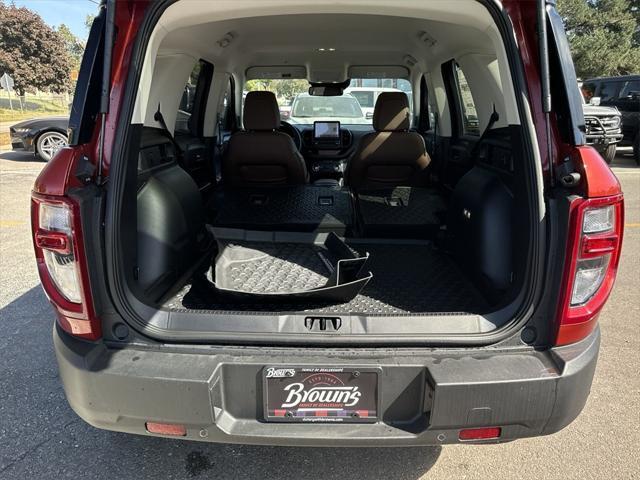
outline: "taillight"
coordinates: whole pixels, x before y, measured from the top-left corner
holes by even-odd
[[[95,340],[101,337],[100,323],[96,316],[89,288],[89,280],[81,231],[79,211],[77,205],[68,198],[52,197],[33,194],[31,211],[35,253],[42,285],[56,311],[60,326],[71,335],[90,340]]]
[[[575,342],[584,338],[595,328],[598,315],[605,303],[612,289],[618,267],[623,231],[624,214],[622,194],[589,199],[577,198],[570,205],[570,225],[566,264],[563,280],[564,289],[560,297],[559,314],[559,323],[556,344],[563,345]]]

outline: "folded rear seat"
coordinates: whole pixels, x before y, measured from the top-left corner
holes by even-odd
[[[368,237],[399,238],[429,238],[434,236],[444,222],[446,211],[446,204],[443,197],[432,189],[416,187],[391,187],[369,190],[360,190],[357,194],[357,201],[360,217],[360,227],[364,236]]]
[[[224,191],[214,223],[215,226],[254,230],[306,232],[333,232],[342,236],[352,234],[354,222],[354,212],[350,189],[321,186],[303,185],[301,186],[232,188]]]

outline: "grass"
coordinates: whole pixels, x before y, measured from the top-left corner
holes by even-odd
[[[69,112],[67,101],[69,101],[66,97],[61,95],[55,96],[26,95],[22,103],[22,108],[21,110],[19,100],[12,94],[11,103],[7,94],[4,90],[0,96],[0,122],[6,122],[19,121],[37,117],[46,116],[67,115]],[[10,108],[13,103],[13,109]]]
[[[36,111],[27,111],[21,112],[20,110],[14,111],[4,109],[0,108],[0,122],[17,122],[33,118],[47,116],[61,116],[68,115],[68,110],[58,110]]]

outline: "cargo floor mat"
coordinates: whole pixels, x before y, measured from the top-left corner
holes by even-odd
[[[314,301],[300,301],[294,298],[289,302],[246,302],[239,298],[234,301],[219,295],[211,274],[196,279],[164,304],[165,308],[219,311],[249,311],[298,312],[385,315],[443,312],[485,313],[489,310],[486,302],[450,257],[434,248],[426,241],[375,240],[346,241],[361,256],[370,254],[364,270],[372,272],[373,277],[355,297],[346,302]],[[227,276],[223,281],[226,286],[245,291],[263,292],[317,288],[326,283],[330,273],[329,264],[336,260],[325,256],[326,252],[316,245],[283,243],[276,247],[272,244],[258,241],[234,241],[233,245],[241,246],[243,254],[255,253],[250,261],[237,263],[225,269]]]
[[[262,237],[271,237],[259,242],[246,237],[255,237],[256,233],[219,229],[218,234],[218,251],[209,280],[214,285],[216,298],[261,304],[294,302],[298,303],[321,302],[345,303],[354,298],[370,280],[372,276],[370,272],[362,272],[369,257],[366,253],[360,254],[348,246],[336,234],[282,234],[258,233]],[[232,238],[220,238],[225,232]]]

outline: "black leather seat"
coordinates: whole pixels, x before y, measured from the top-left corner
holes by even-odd
[[[222,173],[225,184],[233,187],[254,186],[297,185],[308,183],[309,177],[304,158],[300,154],[290,136],[277,130],[280,126],[280,116],[275,94],[267,91],[254,91],[247,94],[244,106],[244,121],[245,131],[235,133],[230,139],[222,164]]]
[[[347,185],[355,188],[370,189],[400,186],[424,186],[428,184],[428,175],[426,171],[431,161],[426,149],[424,139],[417,133],[409,131],[410,125],[409,108],[407,96],[401,92],[384,92],[379,95],[374,109],[373,124],[375,131],[362,137],[357,149],[349,163],[346,175]]]

